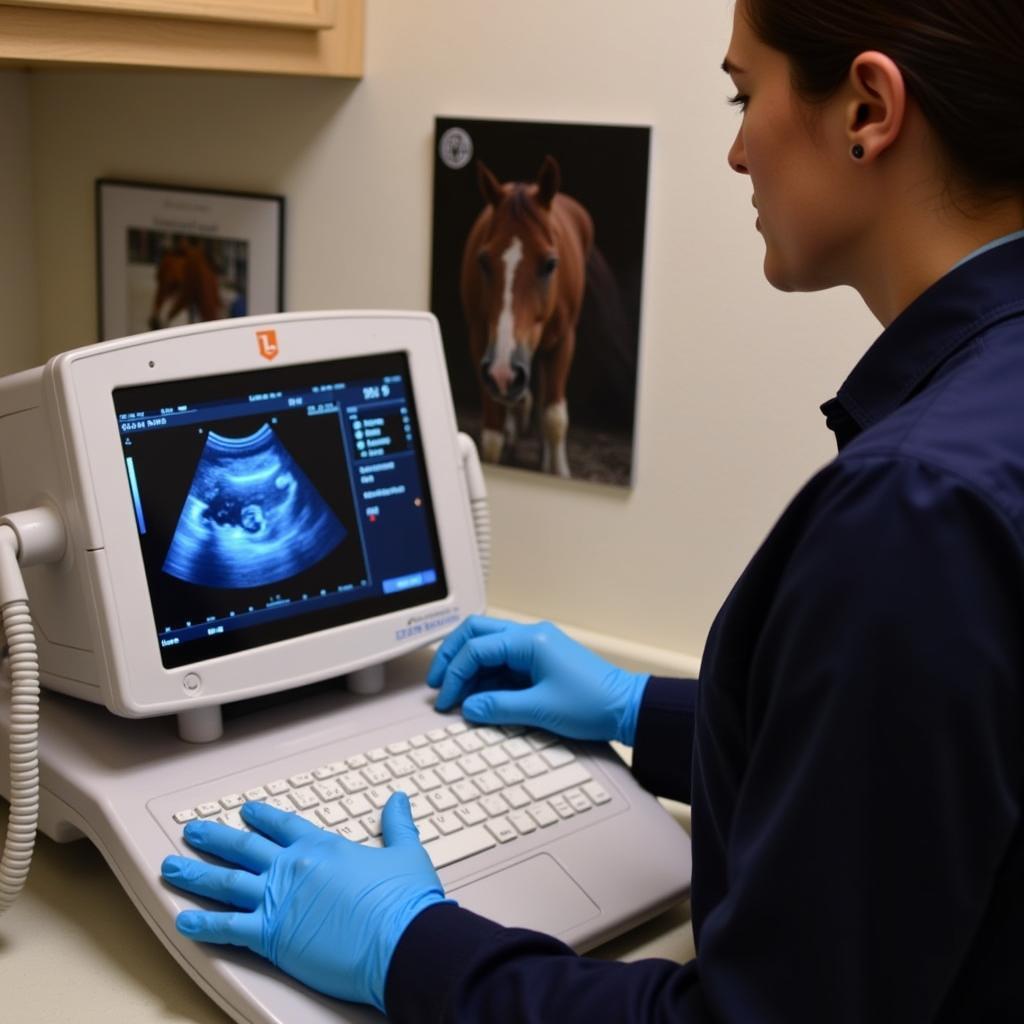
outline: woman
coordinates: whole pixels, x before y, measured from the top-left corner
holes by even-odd
[[[740,0],[725,64],[744,115],[728,162],[751,179],[769,282],[784,291],[854,286],[885,329],[824,411],[840,452],[796,497],[730,594],[710,633],[699,682],[650,679],[612,668],[552,628],[470,619],[441,647],[430,673],[441,710],[458,705],[475,722],[539,724],[576,738],[618,739],[635,744],[634,772],[653,791],[693,802],[695,962],[613,964],[586,960],[543,934],[506,929],[448,904],[419,844],[403,796],[392,799],[385,813],[385,849],[347,860],[340,843],[268,808],[250,804],[245,814],[268,838],[255,865],[215,826],[198,826],[189,841],[249,866],[243,916],[185,912],[178,923],[196,938],[250,945],[323,992],[373,1003],[399,1020],[877,1021],[1024,1020],[1024,983],[1018,981],[1024,906],[1024,418],[1024,46],[1024,10],[1012,0]],[[209,871],[171,857],[167,876],[195,892],[214,892]]]

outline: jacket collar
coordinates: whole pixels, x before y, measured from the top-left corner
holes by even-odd
[[[835,431],[840,448],[856,434],[882,420],[921,389],[942,364],[993,323],[1024,313],[1024,239],[1016,239],[985,251],[954,268],[924,292],[889,325],[858,362],[834,398],[821,407],[829,427]]]

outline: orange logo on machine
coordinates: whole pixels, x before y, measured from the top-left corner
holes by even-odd
[[[256,331],[261,356],[268,360],[272,360],[279,354],[279,347],[276,335],[276,330],[270,330]]]

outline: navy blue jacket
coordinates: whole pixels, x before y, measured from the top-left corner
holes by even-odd
[[[523,1022],[636,1021],[809,1024],[1024,1021],[1024,404],[1024,241],[1012,241],[955,268],[912,304],[869,349],[825,411],[841,451],[795,498],[734,587],[711,628],[698,683],[655,678],[645,692],[634,755],[634,773],[653,792],[690,801],[693,807],[693,918],[698,954],[688,965],[653,959],[624,965],[579,957],[552,937],[497,925],[453,906],[434,906],[415,919],[399,943],[387,979],[386,1006],[395,1021]]]

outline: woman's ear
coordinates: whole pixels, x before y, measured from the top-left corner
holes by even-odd
[[[852,92],[846,107],[846,132],[851,151],[859,145],[860,158],[866,162],[877,157],[897,140],[903,128],[907,102],[906,88],[902,72],[891,58],[877,51],[867,51],[858,55],[850,66],[849,81]]]

